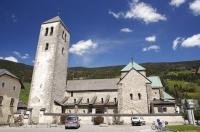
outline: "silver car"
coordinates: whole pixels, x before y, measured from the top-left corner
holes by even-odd
[[[80,121],[78,117],[79,116],[67,116],[65,120],[65,129],[72,128],[76,128],[76,129],[80,127],[80,122],[78,121]]]
[[[131,118],[131,122],[133,126],[136,125],[141,125],[139,126],[144,125],[145,125],[145,119],[144,121],[143,117],[137,116],[135,116]]]

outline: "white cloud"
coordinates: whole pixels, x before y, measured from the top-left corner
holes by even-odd
[[[171,0],[171,2],[169,4],[172,6],[178,7],[182,4],[186,2],[186,0]]]
[[[197,16],[200,15],[200,0],[195,0],[189,4],[189,9],[192,10],[193,14]]]
[[[175,50],[177,47],[179,43],[182,47],[188,48],[191,47],[200,47],[200,34],[197,34],[190,37],[186,38],[177,37],[173,42],[173,47],[171,47]]]
[[[113,17],[117,19],[121,17],[123,15],[120,11],[120,13],[115,13],[112,11],[107,12],[113,16]]]
[[[82,55],[90,53],[97,48],[98,44],[96,43],[90,39],[88,40],[83,40],[79,41],[75,44],[73,44],[69,50],[70,53],[75,54],[80,56],[84,56]]]
[[[128,33],[132,32],[132,29],[128,28],[124,28],[120,29],[121,32],[125,32]]]
[[[14,51],[13,54],[14,54],[21,59],[25,59],[29,58],[29,54],[25,53],[27,54],[22,55],[20,52]]]
[[[0,57],[0,59],[3,59],[3,57]]]
[[[186,47],[196,47],[194,46],[200,47],[200,34],[195,34],[197,35],[194,35],[190,37],[189,37],[182,42],[181,46]]]
[[[18,62],[18,61],[15,57],[11,56],[7,57],[3,58],[2,56],[2,59],[14,62]]]
[[[113,13],[115,12],[109,11],[109,14],[112,14],[115,18],[119,18],[121,17],[127,19],[135,19],[140,20],[146,23],[146,24],[160,21],[162,21],[160,20],[164,21],[168,19],[163,15],[157,12],[158,11],[149,4],[143,3],[145,2],[140,2],[135,0],[135,1],[133,0],[133,1],[129,3],[129,10],[125,12]]]
[[[172,45],[173,50],[177,50],[176,49],[178,45],[179,44],[183,42],[184,38],[180,37],[177,37],[173,42],[173,47]]]
[[[151,42],[155,42],[156,40],[156,36],[154,35],[150,36],[149,36],[145,38],[146,41]]]
[[[142,51],[144,52],[153,50],[152,51],[158,52],[160,49],[160,47],[156,45],[151,45],[151,46],[143,48]]]

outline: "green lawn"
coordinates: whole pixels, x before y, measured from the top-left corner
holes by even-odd
[[[173,131],[184,132],[200,132],[200,127],[199,126],[187,125],[170,125],[166,127],[168,128],[168,129]]]

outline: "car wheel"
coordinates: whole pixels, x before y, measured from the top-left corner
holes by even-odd
[[[67,129],[67,127],[64,128]]]

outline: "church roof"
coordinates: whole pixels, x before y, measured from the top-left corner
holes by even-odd
[[[151,84],[152,88],[159,88],[163,87],[162,83],[159,76],[151,76],[147,78],[152,82]]]
[[[133,61],[134,62],[131,62],[122,69],[121,72],[124,72],[129,71],[133,68],[138,71],[142,71],[146,69],[137,63]]]
[[[69,80],[67,81],[67,85],[66,90],[69,91],[102,91],[113,90],[117,90],[117,83],[119,80],[119,78],[114,78],[110,79],[96,79],[80,80]]]
[[[167,93],[165,91],[164,94],[164,100],[174,100],[174,97],[173,97]]]

